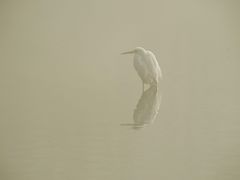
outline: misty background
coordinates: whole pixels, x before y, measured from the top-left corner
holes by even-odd
[[[118,0],[87,1],[41,0],[0,0],[0,166],[0,178],[6,180],[63,180],[67,179],[98,180],[150,180],[235,180],[240,178],[240,94],[239,76],[240,54],[240,2],[236,0],[155,0]],[[140,97],[142,84],[132,65],[132,56],[124,57],[119,53],[134,49],[137,45],[152,51],[156,56],[163,72],[163,90],[159,116],[152,125],[138,131],[119,125],[133,121],[133,112]]]

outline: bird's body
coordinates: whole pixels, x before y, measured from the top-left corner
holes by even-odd
[[[133,51],[126,52],[122,54],[128,54],[133,53],[134,55],[134,62],[133,62],[135,69],[140,77],[143,83],[143,91],[144,89],[144,84],[149,84],[150,86],[154,85],[157,86],[159,82],[162,77],[162,73],[159,65],[154,54],[150,51],[140,47],[138,47],[133,50]]]

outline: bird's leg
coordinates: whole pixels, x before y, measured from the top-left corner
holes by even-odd
[[[142,82],[142,93],[144,93],[144,82]]]

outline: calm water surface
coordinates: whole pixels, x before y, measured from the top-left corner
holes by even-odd
[[[240,34],[239,11],[240,3],[236,1],[192,1],[188,0],[172,1],[163,0],[159,1],[109,1],[56,1],[52,0],[18,1],[0,1],[0,108],[0,178],[6,180],[64,180],[68,179],[75,180],[147,180],[233,180],[240,179],[240,94],[239,76],[240,56]],[[154,52],[163,71],[164,80],[161,85],[161,105],[156,98],[156,89],[149,89],[142,95],[141,82],[133,68],[131,56],[127,58],[120,55],[121,52],[132,49],[137,46],[142,46]],[[136,113],[149,112],[156,106],[159,110],[157,116],[149,114],[145,117],[155,118],[154,122],[136,130],[127,124],[134,123],[137,117]],[[152,106],[143,108],[146,101]]]

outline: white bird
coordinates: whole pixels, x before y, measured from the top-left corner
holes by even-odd
[[[157,86],[159,82],[162,77],[162,72],[157,60],[155,56],[152,52],[141,47],[136,47],[134,50],[122,53],[123,54],[134,54],[134,65],[135,69],[140,77],[142,81],[142,85],[143,91],[144,93],[144,84],[149,84],[150,86],[155,85],[153,86]]]

